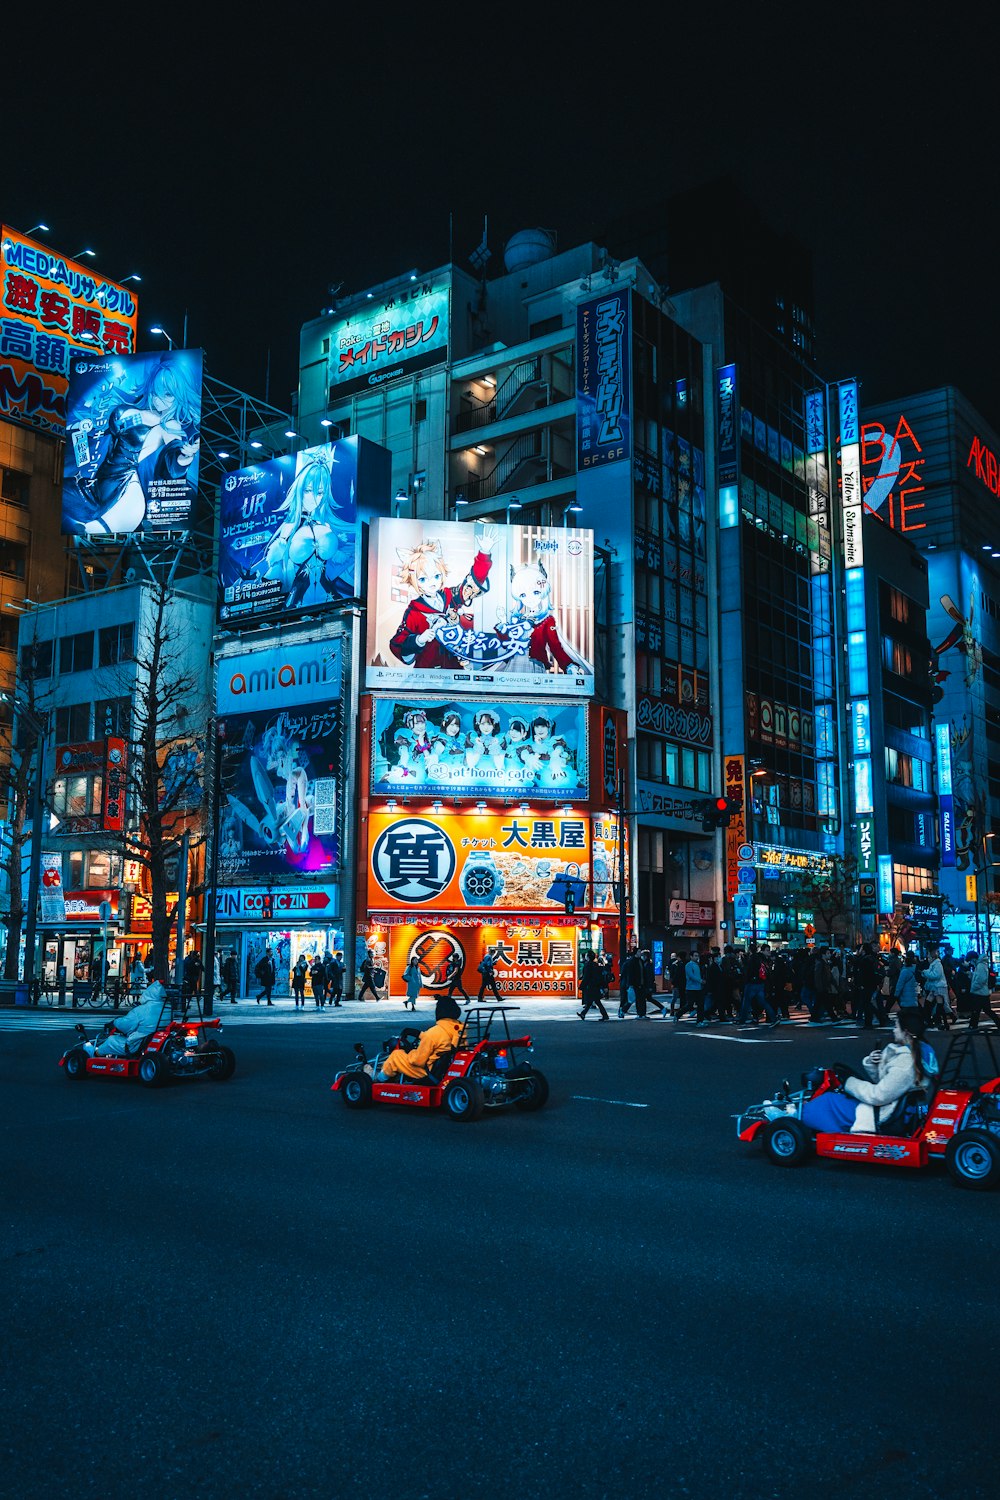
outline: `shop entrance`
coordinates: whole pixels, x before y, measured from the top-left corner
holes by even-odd
[[[344,932],[341,928],[324,927],[320,928],[282,930],[272,929],[258,929],[252,932],[220,932],[217,941],[220,963],[224,961],[229,952],[235,953],[239,970],[242,995],[256,995],[261,989],[253,971],[265,953],[269,950],[276,966],[276,978],[273,992],[274,998],[286,998],[291,996],[291,972],[300,957],[304,955],[309,966],[317,954],[321,958],[328,952],[343,952]]]

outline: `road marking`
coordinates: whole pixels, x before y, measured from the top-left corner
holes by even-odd
[[[599,1102],[617,1106],[644,1109],[649,1107],[648,1104],[617,1100],[600,1098],[593,1096],[571,1096],[571,1098],[577,1100],[585,1102]]]
[[[763,1037],[740,1037],[732,1035],[723,1035],[706,1032],[684,1032],[679,1035],[705,1040],[716,1040],[733,1043],[755,1045],[778,1043],[783,1044],[791,1044],[792,1038]]]

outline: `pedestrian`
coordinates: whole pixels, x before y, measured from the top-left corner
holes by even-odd
[[[979,1018],[982,1011],[992,1020],[996,1029],[1000,1031],[1000,1020],[992,1007],[992,998],[988,959],[983,955],[973,952],[972,956],[975,962],[970,985],[969,996],[970,1011],[969,1018],[969,1031],[978,1031]]]
[[[197,992],[203,970],[203,965],[200,955],[195,948],[185,956],[182,967],[182,975],[183,997],[188,1000]]]
[[[924,1016],[927,1029],[932,1030],[938,1029],[936,1022],[940,1019],[942,1029],[948,1030],[951,1022],[954,1018],[949,1002],[950,993],[946,975],[937,947],[930,944],[928,948],[928,962],[923,978],[925,997]]]
[[[274,959],[271,951],[268,947],[257,963],[254,970],[255,976],[262,987],[257,996],[258,1006],[264,998],[268,1006],[272,1006],[273,1002],[271,997],[277,973]]]
[[[744,979],[743,997],[739,1018],[740,1025],[750,1020],[755,1022],[757,1009],[762,1009],[767,1016],[772,1028],[781,1024],[781,1017],[773,1008],[767,997],[766,989],[768,974],[767,949],[758,950],[753,943],[747,953],[743,971]]]
[[[317,952],[309,969],[310,985],[314,1001],[315,1008],[323,1008],[325,1003],[326,979],[324,965],[321,957]]]
[[[837,1019],[833,999],[833,980],[827,947],[822,947],[816,952],[813,971],[813,987],[815,998],[811,1015],[811,1023],[821,1023],[828,1015],[831,1020]]]
[[[220,957],[217,950],[213,956],[213,987],[212,991],[213,1001],[217,994],[221,1002],[222,979]]]
[[[147,981],[146,971],[140,954],[137,952],[132,962],[129,978],[129,989],[135,995],[139,996],[146,987]]]
[[[292,971],[291,978],[291,985],[295,1010],[304,1009],[305,1001],[305,991],[308,972],[308,965],[305,955],[300,955]]]
[[[235,954],[231,950],[226,956],[222,964],[223,987],[220,991],[220,1003],[228,992],[231,1005],[237,1003],[238,966]]]
[[[495,964],[493,956],[487,948],[478,967],[478,972],[481,977],[481,982],[478,999],[481,1003],[487,990],[491,991],[498,1001],[503,1000],[497,988],[495,972]]]
[[[328,951],[324,956],[324,970],[327,988],[327,996],[334,1008],[340,1007],[342,1002],[345,972],[345,967],[339,950],[331,955]]]
[[[602,980],[601,995],[602,1000],[609,1000],[611,987],[616,978],[612,956],[607,951],[602,951],[598,960]]]
[[[706,1024],[713,1016],[718,1023],[724,1024],[727,1018],[727,1005],[726,982],[722,966],[722,956],[718,947],[713,947],[704,974],[707,1003],[705,1007],[704,1020]]]
[[[643,992],[644,1000],[647,1006],[652,1005],[656,1007],[662,1019],[666,1016],[667,1008],[656,996],[656,975],[651,953],[649,949],[643,949],[641,955],[643,978]]]
[[[370,992],[377,1003],[380,999],[375,978],[375,965],[371,954],[367,953],[360,967],[360,974],[362,982],[358,996],[359,1002],[364,1000],[366,990]]]
[[[637,948],[629,950],[622,973],[622,994],[624,1009],[620,1009],[620,1018],[624,1017],[631,1005],[635,1006],[637,1019],[647,1020],[643,978],[642,960]]]
[[[423,977],[415,954],[410,958],[403,975],[406,985],[406,995],[404,1001],[404,1009],[407,1005],[415,1013],[416,1001],[420,997],[423,981]]]
[[[603,965],[598,963],[593,950],[589,950],[586,954],[580,984],[580,991],[583,1007],[578,1013],[581,1020],[585,1019],[590,1008],[595,1005],[600,1013],[600,1020],[605,1021],[610,1020],[603,1002],[604,977],[602,973]]]
[[[694,1008],[696,1025],[705,1025],[704,998],[704,980],[697,954],[692,951],[688,956],[685,966],[685,996],[687,1005]]]
[[[853,1008],[855,1019],[862,1029],[874,1029],[873,1010],[880,1026],[888,1026],[888,1019],[880,989],[880,977],[871,944],[864,942],[852,962]]]
[[[668,968],[673,990],[673,1000],[671,1008],[671,1012],[675,1019],[679,1019],[686,1012],[685,975],[685,961],[683,956],[676,951],[672,951],[670,957]]]
[[[471,997],[466,993],[463,982],[464,962],[464,956],[454,947],[446,960],[445,978],[448,983],[446,994],[447,998],[454,998],[456,989],[467,1003],[471,1003]]]
[[[912,952],[907,952],[901,962],[892,997],[898,1002],[899,1010],[920,1010],[917,979],[916,958]]]

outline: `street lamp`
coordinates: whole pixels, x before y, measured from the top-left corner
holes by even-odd
[[[90,248],[84,248],[74,253],[70,259],[77,260],[84,256],[91,258],[96,258],[96,252]]]
[[[121,284],[124,285],[131,281],[135,281],[137,283],[141,283],[142,279],[138,273],[130,273],[128,276],[124,277]]]
[[[511,511],[523,509],[521,502],[513,498],[506,506],[506,522],[509,526],[511,517]]]
[[[565,527],[568,523],[568,518],[572,513],[581,513],[584,507],[574,500],[563,509],[562,523]]]
[[[41,230],[47,233],[50,232],[49,226],[43,222],[39,222],[26,232],[26,237],[30,237],[36,230]]]
[[[459,520],[459,510],[470,503],[462,491],[457,491],[455,497],[454,502],[455,515],[455,519]]]
[[[150,326],[149,333],[163,336],[166,340],[171,351],[174,349],[174,341],[164,328],[159,325]]]
[[[36,916],[40,878],[42,827],[42,788],[44,769],[46,723],[33,710],[14,694],[0,690],[0,701],[8,704],[16,710],[34,733],[37,752],[36,772],[33,785],[30,817],[32,826],[29,864],[28,907],[26,917],[23,981],[30,986],[34,977],[34,967],[36,940]]]

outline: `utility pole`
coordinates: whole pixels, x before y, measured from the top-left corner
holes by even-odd
[[[179,864],[176,947],[175,954],[175,982],[179,989],[183,989],[183,968],[185,955],[184,951],[186,936],[186,913],[188,876],[189,832],[186,828],[182,838]]]
[[[213,755],[209,817],[210,849],[205,895],[205,927],[203,961],[203,1007],[205,1017],[213,1015],[216,942],[216,916],[219,844],[219,816],[221,792],[222,741],[224,734],[222,722],[216,718],[210,743]]]
[[[619,996],[624,995],[623,974],[627,950],[626,925],[626,885],[625,830],[626,811],[625,798],[625,774],[623,766],[619,766],[618,775],[617,800],[618,881],[619,929]]]

